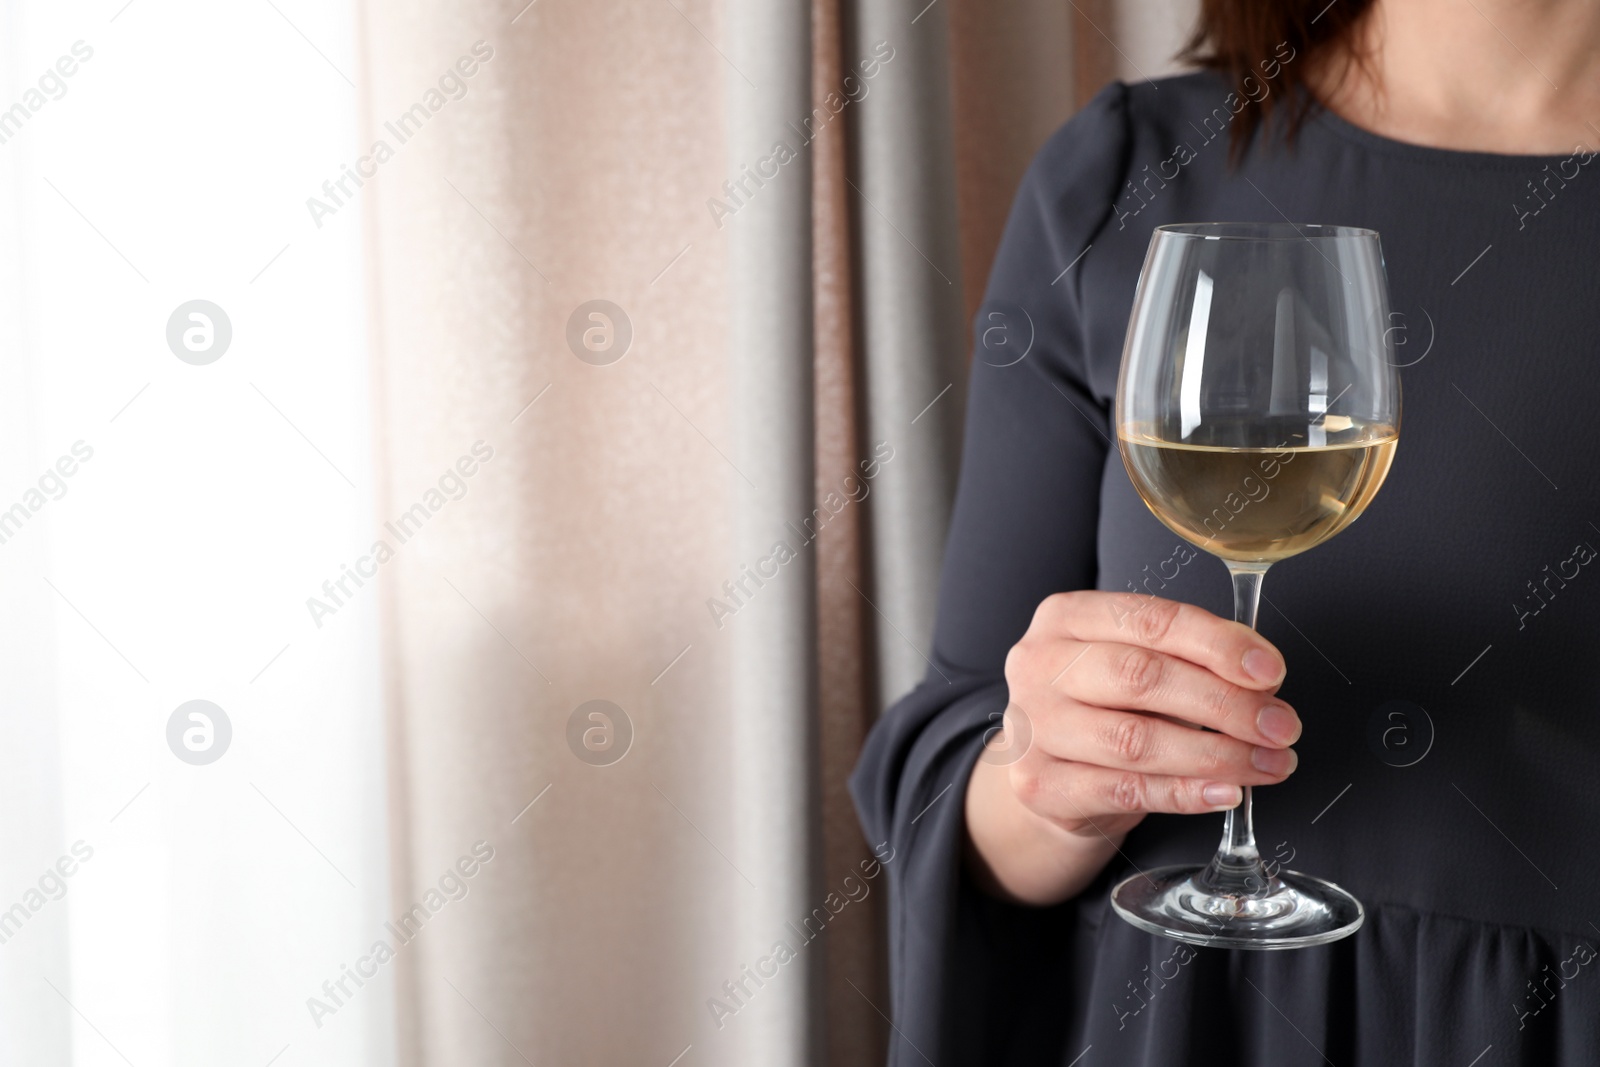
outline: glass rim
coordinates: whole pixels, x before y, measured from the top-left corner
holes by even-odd
[[[1179,223],[1163,224],[1154,228],[1154,233],[1172,236],[1216,240],[1304,240],[1379,239],[1378,231],[1368,228],[1329,224],[1278,222],[1218,222]]]

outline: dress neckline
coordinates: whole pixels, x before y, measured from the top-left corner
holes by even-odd
[[[1579,149],[1563,154],[1520,154],[1437,147],[1399,140],[1369,130],[1351,122],[1318,102],[1306,127],[1318,126],[1345,140],[1354,142],[1366,148],[1423,164],[1454,168],[1464,167],[1503,170],[1537,170],[1547,166],[1555,166],[1573,157]]]

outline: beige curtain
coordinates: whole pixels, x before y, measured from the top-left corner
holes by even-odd
[[[394,914],[421,926],[396,952],[404,1064],[876,1064],[888,1029],[879,888],[858,866],[869,857],[844,786],[870,720],[924,672],[944,524],[953,492],[969,327],[1016,182],[1038,144],[1106,77],[1156,73],[1184,18],[1145,2],[1141,20],[1100,1],[718,3],[713,0],[396,1],[362,4],[366,148],[381,139],[392,152],[365,189],[385,522],[411,517],[384,583],[395,869]]]

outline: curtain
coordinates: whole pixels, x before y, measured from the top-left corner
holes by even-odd
[[[383,592],[395,868],[391,910],[425,922],[397,961],[402,1063],[871,1064],[881,1062],[889,1026],[876,843],[863,840],[843,785],[876,712],[924,675],[945,520],[953,497],[971,321],[1015,185],[1039,143],[1108,77],[1163,73],[1183,13],[1138,3],[1149,26],[1104,2],[826,0],[759,5],[705,0],[367,3],[361,5],[367,142],[409,134],[365,199],[383,519],[413,518]]]
[[[393,1015],[386,977],[359,989],[341,975],[371,943],[389,908],[376,601],[341,574],[353,547],[368,543],[372,485],[358,212],[314,222],[305,202],[348,159],[357,117],[351,7],[285,0],[269,5],[0,2],[0,604],[0,1064],[13,1065],[383,1064],[393,1061]],[[319,618],[305,606],[330,579],[347,582],[335,615]],[[306,1006],[331,979],[347,981],[334,1013],[319,1022]]]

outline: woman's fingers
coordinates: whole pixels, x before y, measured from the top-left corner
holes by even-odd
[[[1300,736],[1301,724],[1293,709],[1273,695],[1283,680],[1283,660],[1272,646],[1252,630],[1189,605],[1153,598],[1090,591],[1053,596],[1040,605],[1026,635],[1008,653],[1005,670],[1013,710],[1026,716],[1027,731],[1008,712],[1006,752],[988,761],[1008,763],[1011,789],[1027,808],[1075,832],[1124,833],[1146,813],[1202,813],[1228,809],[1240,803],[1242,786],[1280,782],[1294,770],[1298,758],[1289,747]]]
[[[1255,745],[1221,733],[1193,729],[1152,715],[1079,705],[1030,723],[1033,732],[1032,743],[1048,755],[1061,760],[1095,765],[1116,770],[1254,785],[1273,784],[1284,780],[1298,764],[1293,749]]]
[[[1222,732],[1250,744],[1280,749],[1297,741],[1302,725],[1291,707],[1261,691],[1239,685],[1185,659],[1138,645],[1094,643],[1084,647],[1066,640],[1056,654],[1075,663],[1056,687],[1082,703],[1100,707],[1161,713]]]
[[[1249,627],[1220,617],[1195,606],[1153,597],[1097,591],[1079,591],[1053,595],[1040,604],[1033,623],[1038,632],[1077,640],[1139,646],[1184,659],[1244,688],[1272,691],[1282,682],[1286,668],[1282,657],[1272,645]]]
[[[1060,760],[1041,759],[1025,761],[1011,768],[1012,787],[1021,801],[1034,812],[1074,830],[1093,828],[1120,817],[1154,812],[1178,814],[1200,814],[1225,810],[1237,806],[1243,796],[1239,784],[1196,778],[1142,773]]]

